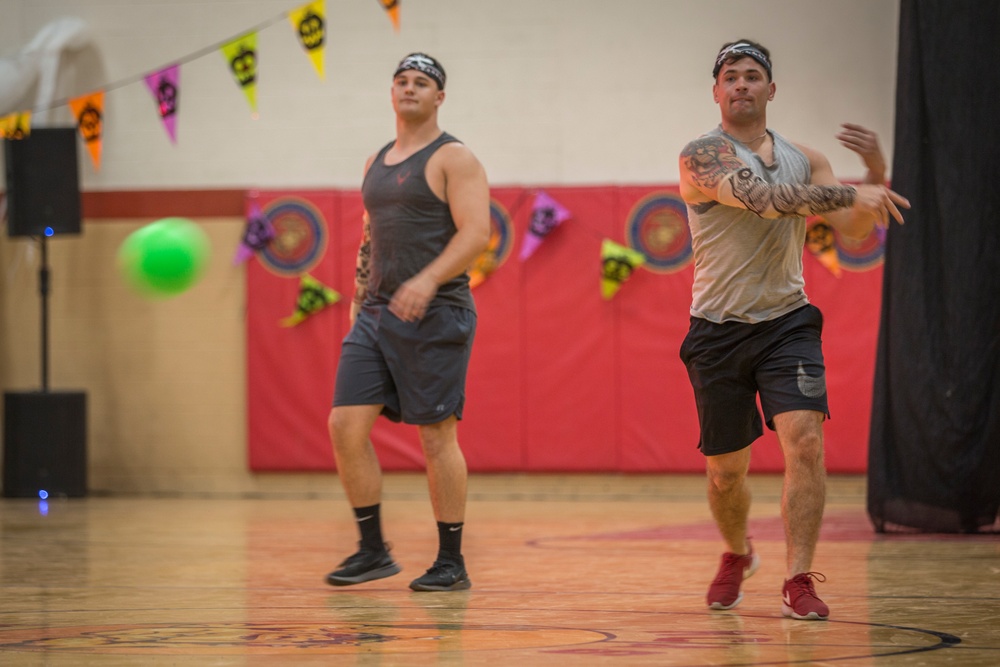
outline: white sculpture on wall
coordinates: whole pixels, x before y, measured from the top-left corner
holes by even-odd
[[[47,113],[54,100],[61,56],[64,51],[81,49],[92,41],[85,21],[77,18],[66,17],[52,21],[39,30],[29,44],[10,57],[0,59],[0,116],[17,111],[34,110],[32,125],[45,124]],[[33,102],[26,98],[34,85],[35,94]]]

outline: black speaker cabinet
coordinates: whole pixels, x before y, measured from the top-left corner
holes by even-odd
[[[69,127],[57,128],[35,128],[26,138],[4,141],[8,219],[8,235],[12,237],[23,236],[49,236],[61,234],[79,234],[81,230],[81,200],[80,196],[77,151],[78,142],[76,129]]]
[[[84,497],[87,489],[86,426],[86,394],[82,392],[56,391],[30,392],[4,392],[4,437],[3,496],[13,498],[39,497],[40,492],[46,492],[49,497]]]

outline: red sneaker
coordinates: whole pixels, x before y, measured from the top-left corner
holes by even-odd
[[[733,608],[742,600],[743,594],[740,588],[743,580],[752,576],[759,566],[760,559],[753,549],[748,538],[750,546],[750,552],[745,555],[741,555],[729,552],[723,554],[718,572],[709,589],[707,596],[707,601],[709,608],[719,610],[727,610]]]
[[[800,620],[826,620],[829,616],[829,608],[816,594],[813,579],[823,582],[827,580],[821,573],[808,572],[795,575],[791,580],[786,580],[783,587],[782,612],[784,616]]]

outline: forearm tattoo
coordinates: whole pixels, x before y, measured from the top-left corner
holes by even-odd
[[[361,244],[358,252],[355,276],[355,292],[353,300],[359,304],[363,302],[367,291],[370,273],[371,250],[370,223],[365,222],[363,226],[363,235]]]
[[[691,142],[683,149],[682,158],[686,168],[697,186],[704,188],[715,189],[727,175],[735,171],[743,164],[736,154],[735,149],[731,142],[722,137],[712,136],[704,136]]]
[[[769,184],[749,168],[743,167],[736,172],[731,181],[734,196],[751,211],[762,216],[771,208],[782,216],[816,214],[852,207],[855,201],[856,189],[848,186],[834,186],[791,184]]]
[[[697,187],[714,190],[732,173],[731,185],[735,198],[749,210],[762,216],[771,208],[782,216],[804,214],[817,214],[850,207],[854,204],[857,190],[848,186],[834,186],[783,184],[772,185],[756,174],[740,160],[732,143],[728,139],[718,136],[703,136],[689,143],[682,152],[682,161]]]

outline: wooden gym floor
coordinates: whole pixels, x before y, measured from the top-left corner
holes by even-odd
[[[757,574],[746,582],[744,602],[731,612],[709,612],[702,601],[723,549],[707,510],[702,476],[538,475],[482,475],[471,478],[465,548],[473,589],[454,593],[412,593],[406,585],[428,567],[436,552],[436,532],[422,475],[394,474],[385,478],[384,530],[404,571],[395,577],[348,588],[327,587],[323,576],[355,548],[354,524],[334,476],[328,493],[269,494],[259,498],[207,497],[89,497],[84,499],[0,500],[0,664],[7,666],[232,665],[601,665],[1000,665],[1000,536],[876,536],[865,515],[865,480],[860,477],[831,476],[826,518],[815,568],[829,579],[817,589],[832,609],[829,622],[792,621],[779,614],[784,551],[778,506],[780,478],[755,475],[751,530],[764,562]]]

